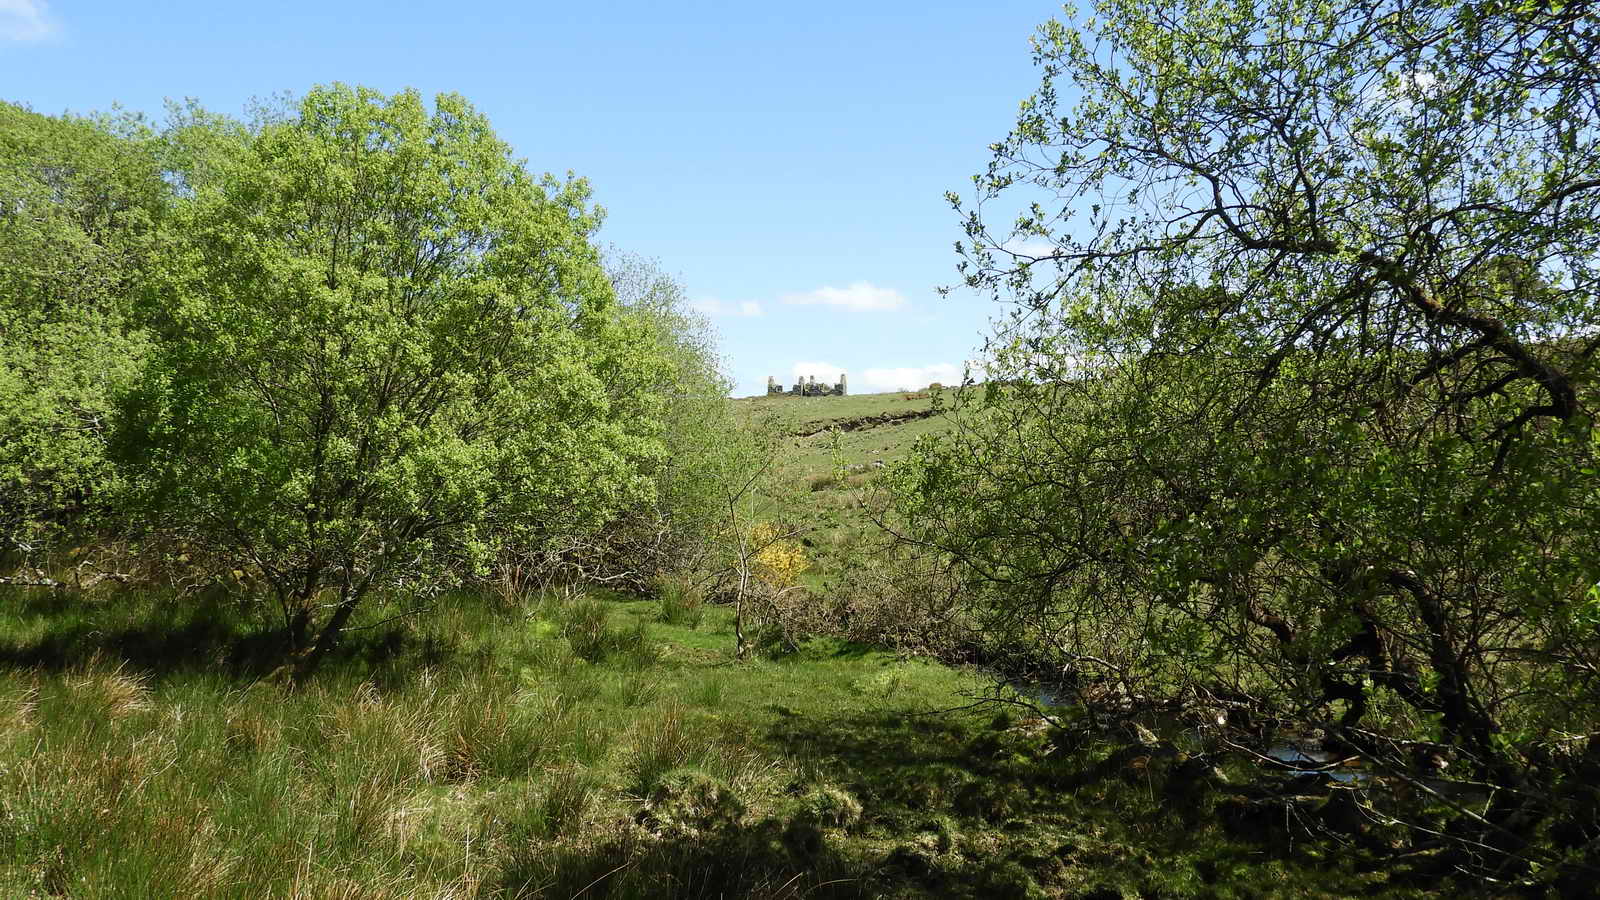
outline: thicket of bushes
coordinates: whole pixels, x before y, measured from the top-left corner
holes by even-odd
[[[1600,339],[1600,101],[1592,65],[1570,42],[1593,49],[1594,23],[1568,9],[1495,3],[1169,4],[1111,0],[1083,21],[1047,23],[1035,40],[1044,80],[976,183],[963,246],[968,283],[1016,310],[990,343],[989,385],[948,435],[928,440],[897,478],[897,530],[944,565],[981,636],[1039,654],[1077,697],[1106,709],[1155,706],[1207,709],[1239,746],[1259,746],[1270,732],[1315,739],[1424,795],[1441,783],[1491,785],[1484,805],[1451,810],[1448,824],[1414,820],[1418,834],[1448,845],[1451,864],[1501,884],[1591,883],[1600,853],[1600,799],[1587,779],[1600,748],[1600,430],[1596,426]]]
[[[728,515],[720,485],[739,474],[725,451],[741,442],[705,323],[687,310],[680,287],[647,262],[594,245],[600,217],[583,179],[532,175],[466,100],[332,85],[245,123],[184,106],[158,127],[137,116],[49,117],[0,104],[0,539],[13,582],[133,576],[161,570],[185,583],[225,582],[265,601],[280,619],[301,676],[317,666],[367,596],[395,589],[419,599],[495,571],[507,578],[644,579],[664,568],[718,565],[716,533]]]

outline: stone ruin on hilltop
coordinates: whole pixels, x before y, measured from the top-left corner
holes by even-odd
[[[831,386],[825,383],[818,383],[815,376],[797,376],[797,383],[786,392],[774,376],[769,376],[767,384],[767,396],[843,396],[847,394],[847,376],[841,372],[837,383]]]

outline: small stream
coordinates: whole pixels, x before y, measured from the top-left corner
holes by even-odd
[[[1378,788],[1390,782],[1368,767],[1364,760],[1327,750],[1317,739],[1308,736],[1278,734],[1267,741],[1264,749],[1256,751],[1258,765],[1264,773],[1286,774],[1291,778],[1310,778],[1325,777],[1333,782],[1355,788]],[[1192,717],[1166,712],[1135,713],[1130,719],[1184,752],[1194,755],[1229,751],[1221,736],[1221,722],[1197,725]],[[1487,803],[1490,796],[1488,786],[1462,779],[1439,776],[1413,775],[1411,782],[1443,798],[1470,806]],[[1047,706],[1071,705],[1073,694],[1068,688],[1045,683],[1012,681],[1006,683],[1021,696]]]
[[[1337,782],[1353,784],[1368,781],[1372,776],[1363,770],[1360,759],[1355,759],[1343,765],[1329,765],[1339,762],[1343,757],[1308,742],[1279,741],[1271,745],[1265,752],[1265,756],[1291,767],[1291,774],[1297,776],[1313,776],[1325,775]]]
[[[1283,765],[1275,766],[1263,761],[1262,768],[1299,777],[1325,776],[1334,781],[1347,784],[1360,784],[1371,779],[1372,775],[1366,771],[1358,758],[1350,758],[1343,765],[1331,765],[1347,758],[1325,749],[1315,740],[1280,737],[1270,743],[1259,755]],[[1133,716],[1134,720],[1180,749],[1191,754],[1215,752],[1220,745],[1215,728],[1187,722],[1178,714],[1146,713]],[[1020,694],[1047,706],[1062,705],[1070,702],[1070,692],[1065,688],[1043,683],[1006,682],[1008,686]]]

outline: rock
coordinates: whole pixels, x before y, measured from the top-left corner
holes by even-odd
[[[1131,722],[1130,729],[1136,742],[1141,745],[1148,747],[1156,747],[1161,743],[1157,737],[1149,728],[1138,722]]]
[[[1112,753],[1097,768],[1098,777],[1118,776],[1131,783],[1147,783],[1153,780],[1165,782],[1173,767],[1184,762],[1188,757],[1171,744],[1157,740],[1146,730],[1151,740],[1126,746]]]

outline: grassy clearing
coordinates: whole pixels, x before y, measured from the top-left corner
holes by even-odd
[[[890,392],[874,394],[853,394],[842,397],[779,397],[757,396],[738,399],[734,401],[743,414],[756,417],[771,418],[787,431],[810,430],[831,423],[891,412],[921,411],[930,408],[932,401],[926,392]]]
[[[1376,880],[1332,859],[1174,827],[1174,806],[1134,778],[1081,779],[1105,747],[1071,747],[1039,722],[974,710],[934,715],[980,685],[974,675],[857,646],[818,641],[787,657],[734,664],[727,609],[704,607],[696,624],[662,622],[662,600],[555,593],[520,604],[465,593],[447,597],[425,614],[385,623],[397,610],[376,608],[315,684],[294,692],[263,678],[269,632],[248,609],[214,598],[201,628],[192,603],[150,593],[103,592],[86,601],[10,589],[0,630],[0,893],[10,896],[672,897],[1024,897],[1149,890],[1180,896],[1344,895]]]

